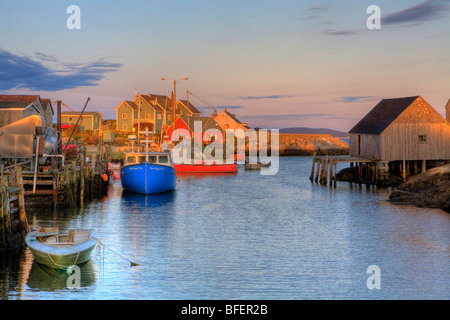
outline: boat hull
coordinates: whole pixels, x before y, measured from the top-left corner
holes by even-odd
[[[261,168],[269,168],[270,166],[270,164],[252,163],[246,163],[244,164],[245,170],[261,170]]]
[[[174,164],[175,170],[178,173],[235,173],[237,170],[237,164],[213,164],[209,165],[203,164]]]
[[[133,165],[127,165],[121,168],[121,180],[123,189],[132,192],[142,194],[152,194],[165,192],[175,190],[177,180],[174,168],[167,166],[147,164],[135,164]]]
[[[90,260],[90,256],[97,242],[95,239],[91,238],[84,242],[77,244],[58,247],[47,245],[38,241],[35,235],[36,232],[31,232],[26,236],[25,241],[32,253],[36,262],[54,269],[64,269],[70,266],[76,265],[80,265]]]

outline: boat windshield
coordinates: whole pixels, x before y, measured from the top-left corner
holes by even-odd
[[[155,164],[170,165],[170,159],[169,155],[163,154],[159,155],[149,155],[148,158],[148,163],[151,164]],[[126,164],[144,164],[145,162],[145,155],[127,155],[126,158]]]

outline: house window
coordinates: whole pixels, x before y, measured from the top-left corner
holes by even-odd
[[[72,117],[68,117],[68,122],[72,122],[73,120],[73,118]]]
[[[373,138],[374,137],[370,136],[368,138],[368,145],[372,145],[373,143]]]
[[[427,136],[425,135],[419,135],[418,138],[418,142],[421,143],[426,143],[427,141]]]
[[[128,119],[128,114],[126,113],[122,113],[122,119]]]
[[[162,119],[162,116],[159,112],[157,115],[157,119],[160,120]]]
[[[148,120],[151,118],[150,115],[151,114],[145,114],[145,119]]]

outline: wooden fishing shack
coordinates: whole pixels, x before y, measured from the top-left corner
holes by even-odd
[[[355,182],[385,186],[394,183],[395,177],[404,182],[408,176],[422,172],[430,168],[444,164],[450,160],[450,100],[446,107],[446,119],[440,114],[426,101],[420,96],[413,96],[403,98],[383,99],[349,131],[349,156],[338,157],[314,157],[310,179],[322,183],[327,181],[327,171],[332,173],[330,180],[336,181],[336,163],[343,162],[348,162],[353,170]],[[315,166],[317,162],[317,173]],[[334,173],[331,166],[334,166]]]

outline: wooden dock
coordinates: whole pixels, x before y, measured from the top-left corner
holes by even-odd
[[[377,186],[386,187],[390,185],[397,185],[405,181],[409,176],[424,172],[431,168],[444,164],[449,161],[433,161],[413,160],[409,161],[405,160],[401,161],[384,161],[351,156],[320,156],[314,155],[310,177],[310,181],[325,185],[336,186],[338,178],[337,163],[349,163],[349,168],[347,168],[353,177],[352,182],[369,186]],[[346,178],[342,181],[348,181]]]
[[[90,200],[101,197],[107,193],[107,187],[109,183],[109,175],[107,161],[98,161],[91,163],[87,163],[83,160],[73,160],[65,163],[62,167],[58,169],[53,166],[44,172],[38,172],[37,177],[31,172],[23,174],[23,181],[25,193],[25,199],[27,207],[52,207],[56,208],[71,207],[83,204],[86,200]]]
[[[313,182],[319,183],[323,185],[328,185],[336,187],[337,183],[337,163],[349,163],[350,167],[354,168],[355,176],[355,182],[360,184],[377,185],[380,180],[386,178],[385,174],[389,168],[385,166],[385,164],[375,160],[368,159],[348,156],[349,155],[341,156],[318,156],[314,153],[310,180]]]
[[[50,166],[40,166],[36,172],[29,171],[28,165],[31,161],[17,162],[10,164],[1,163],[0,186],[0,250],[17,248],[23,245],[25,236],[29,229],[25,208],[42,208],[47,207],[51,208],[76,207],[86,201],[106,195],[109,181],[108,163],[104,160],[94,161],[87,163],[82,158],[58,165],[58,160],[54,157]]]

